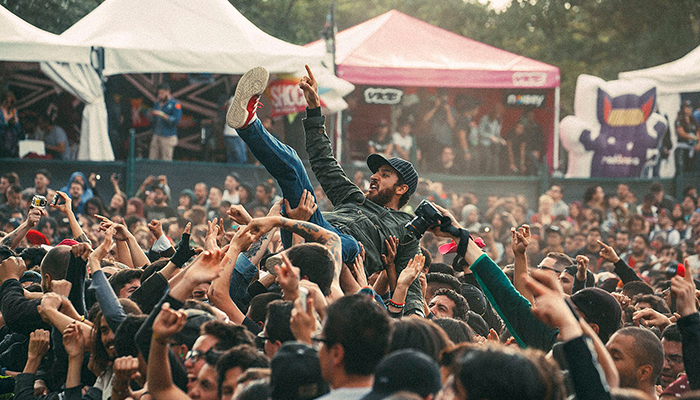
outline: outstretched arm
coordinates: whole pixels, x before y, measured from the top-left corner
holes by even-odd
[[[20,224],[20,226],[0,240],[0,244],[14,249],[20,244],[21,240],[25,237],[29,230],[33,228],[45,212],[44,208],[34,208],[29,211],[27,219]]]
[[[306,149],[311,164],[312,170],[333,205],[337,205],[346,202],[361,202],[365,199],[362,192],[347,176],[336,160],[332,152],[330,141],[326,133],[324,124],[325,118],[321,115],[317,81],[308,66],[306,66],[308,75],[302,78],[299,85],[303,92],[307,103],[307,117],[303,122],[306,135]]]
[[[334,260],[334,276],[331,290],[333,295],[338,295],[342,296],[342,291],[340,288],[339,279],[342,266],[342,254],[340,238],[337,234],[312,223],[304,221],[291,220],[280,216],[281,217],[269,217],[254,219],[245,229],[246,232],[251,232],[256,235],[256,241],[261,236],[268,232],[275,227],[288,230],[302,237],[308,242],[315,242],[323,245],[328,248]]]

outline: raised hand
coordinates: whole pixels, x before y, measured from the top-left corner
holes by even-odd
[[[71,246],[71,251],[74,257],[78,258],[82,258],[83,260],[87,260],[92,251],[92,250],[91,246],[87,243],[78,243],[78,244]]]
[[[171,309],[169,303],[165,302],[162,306],[161,310],[154,320],[152,329],[154,334],[160,341],[165,341],[172,336],[181,331],[185,324],[187,319],[187,316],[184,311]]]
[[[44,214],[45,216],[46,210],[45,212],[44,208],[39,207],[35,207],[35,208],[30,209],[27,216],[27,223],[30,228],[34,227],[39,221]]]
[[[283,252],[282,257],[283,263],[274,267],[277,282],[283,290],[285,300],[292,300],[297,299],[299,282],[300,278],[298,274],[298,270],[293,267],[288,257]]]
[[[421,254],[416,254],[413,259],[410,260],[405,268],[400,272],[397,282],[397,286],[401,285],[407,287],[420,276],[422,270],[425,262],[425,256]]]
[[[239,228],[235,233],[230,243],[230,247],[240,252],[246,252],[255,241],[255,235],[251,232],[244,230],[246,229]]]
[[[116,233],[116,225],[112,225],[106,229],[102,243],[91,253],[89,257],[99,262],[106,257],[113,244],[113,238]]]
[[[580,281],[585,281],[587,277],[587,273],[589,262],[588,256],[581,255],[577,255],[576,260],[577,270],[576,279]]]
[[[351,272],[359,285],[363,287],[368,285],[368,281],[365,270],[364,266],[365,254],[364,246],[360,243],[361,252],[358,254],[350,267]]]
[[[633,317],[633,322],[638,326],[650,327],[655,326],[659,327],[663,331],[666,327],[672,323],[667,317],[651,308],[646,308],[641,310],[634,312]]]
[[[238,204],[236,205],[231,205],[227,213],[231,219],[235,222],[240,225],[247,225],[252,219],[252,218],[243,205]]]
[[[26,270],[26,267],[24,261],[21,257],[15,256],[11,256],[3,261],[0,267],[0,282],[3,282],[9,279],[15,279],[19,280],[23,274]]]
[[[676,299],[676,308],[681,317],[685,317],[698,311],[695,285],[692,279],[692,275],[688,263],[687,258],[685,261],[685,277],[676,276],[671,279],[671,293]]]
[[[307,76],[302,77],[299,83],[299,86],[302,90],[306,99],[308,107],[311,109],[320,107],[320,100],[318,92],[318,84],[313,73],[308,65],[305,65]]]
[[[190,280],[195,283],[199,284],[212,281],[218,277],[222,269],[220,262],[224,254],[220,248],[212,251],[205,251],[195,258],[185,272],[184,278]]]
[[[28,358],[33,359],[42,359],[49,349],[50,339],[50,334],[48,330],[39,329],[30,333],[30,337],[28,351]]]
[[[148,227],[149,231],[150,231],[156,240],[162,236],[163,234],[162,226],[162,222],[159,220],[153,220],[149,222]]]
[[[394,266],[394,260],[397,253],[398,245],[400,240],[395,236],[390,236],[385,240],[385,244],[387,248],[387,254],[382,254],[380,255],[382,263],[386,269]]]
[[[138,369],[139,365],[139,361],[138,358],[130,356],[115,358],[113,366],[114,378],[113,387],[117,389],[118,392],[130,392],[129,386],[129,381],[139,379],[141,375]]]
[[[56,293],[51,292],[47,292],[42,296],[41,301],[37,308],[40,313],[50,310],[59,310],[62,304],[63,300],[62,296]]]
[[[296,340],[310,344],[312,341],[311,336],[316,330],[316,325],[317,321],[314,315],[314,299],[310,295],[304,300],[300,297],[295,299],[290,322],[290,328]],[[303,300],[305,303],[301,304]]]
[[[282,216],[282,205],[285,200],[286,199],[281,199],[273,204],[269,210],[266,216],[271,217],[277,217]]]
[[[51,207],[58,210],[67,215],[70,212],[72,212],[72,200],[70,196],[69,196],[65,193],[60,191],[56,191],[55,195],[59,196],[62,200],[63,202],[62,204],[50,205],[50,207]]]
[[[515,228],[511,228],[512,237],[512,241],[511,243],[512,249],[515,254],[525,254],[531,238],[530,227],[529,225],[523,225],[516,230]]]
[[[256,218],[250,221],[244,229],[246,232],[250,232],[254,235],[255,241],[259,240],[263,235],[275,228],[276,224],[280,217],[264,217],[262,218]]]
[[[213,250],[219,249],[218,242],[217,243],[219,229],[218,218],[215,218],[211,221],[207,221],[207,233],[205,237],[204,250],[212,251]]]
[[[308,190],[304,189],[298,205],[296,208],[291,208],[291,207],[287,199],[285,197],[284,201],[286,212],[288,217],[292,219],[304,221],[308,221],[317,209],[317,205],[315,201],[314,196]]]
[[[75,322],[70,323],[63,333],[63,345],[65,349],[67,354],[71,357],[75,357],[83,355],[85,351],[86,341],[82,329],[78,325],[78,321],[73,321]]]
[[[599,240],[597,242],[601,247],[601,249],[599,255],[605,260],[613,263],[617,263],[620,259],[620,258],[612,247]]]
[[[530,276],[525,276],[525,284],[532,293],[535,298],[535,305],[532,309],[533,314],[539,319],[548,325],[560,328],[560,336],[562,340],[566,341],[582,335],[583,331],[577,320],[568,307],[564,298],[563,290],[557,277],[549,273],[538,270],[533,270]]]

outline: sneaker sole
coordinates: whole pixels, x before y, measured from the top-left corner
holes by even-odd
[[[226,115],[226,122],[230,128],[239,129],[243,127],[248,117],[247,107],[250,100],[254,95],[261,95],[267,86],[269,77],[269,73],[264,67],[257,67],[250,70],[243,75],[239,81],[235,92],[233,100],[230,105]]]

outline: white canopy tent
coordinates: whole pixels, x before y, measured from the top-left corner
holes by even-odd
[[[700,92],[700,47],[697,47],[682,58],[662,65],[640,70],[619,73],[619,79],[648,79],[654,81],[656,85],[658,96],[657,102],[660,113],[667,116],[669,120],[669,126],[673,134],[670,136],[675,147],[676,139],[674,122],[681,105],[681,93],[687,93]],[[668,165],[662,165],[662,170],[667,169],[672,176],[674,167],[673,162],[673,157],[669,157]]]
[[[331,90],[325,94],[325,102],[334,112],[343,109],[347,106],[341,98],[354,89],[353,85],[321,70],[323,53],[285,42],[267,34],[250,22],[226,0],[107,0],[63,33],[61,37],[71,42],[104,48],[104,76],[134,73],[203,73],[242,74],[255,66],[264,66],[273,73],[303,73],[305,63],[310,64],[323,78],[322,85]],[[105,128],[105,134],[98,135],[109,143]],[[80,80],[81,70],[72,80]]]
[[[266,34],[249,21],[226,0],[107,0],[67,30],[60,36],[71,41],[105,48],[105,62],[104,75],[165,72],[241,74],[256,66],[264,66],[274,73],[295,71],[306,62],[318,62],[323,55],[317,52],[315,56],[310,50],[283,41]]]
[[[69,40],[37,28],[0,6],[0,60],[20,62],[40,62],[42,71],[60,86],[86,103],[81,128],[81,141],[78,155],[78,159],[101,160],[110,160],[114,159],[107,135],[107,114],[103,98],[99,77],[91,66],[91,50],[90,46],[76,44]],[[73,82],[65,76],[80,76],[80,82]],[[101,141],[102,135],[106,140]],[[65,73],[70,70],[70,74]]]
[[[23,20],[0,5],[0,61],[36,62],[51,61],[71,63],[90,63],[90,47],[74,45],[64,38],[37,28]]]

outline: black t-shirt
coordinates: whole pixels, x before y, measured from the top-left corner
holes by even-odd
[[[694,136],[698,128],[697,124],[694,118],[691,116],[687,119],[682,117],[677,119],[675,122],[675,126],[676,130],[680,127],[684,129],[686,133]],[[677,136],[678,141],[682,143],[692,143],[692,141],[681,137]]]

